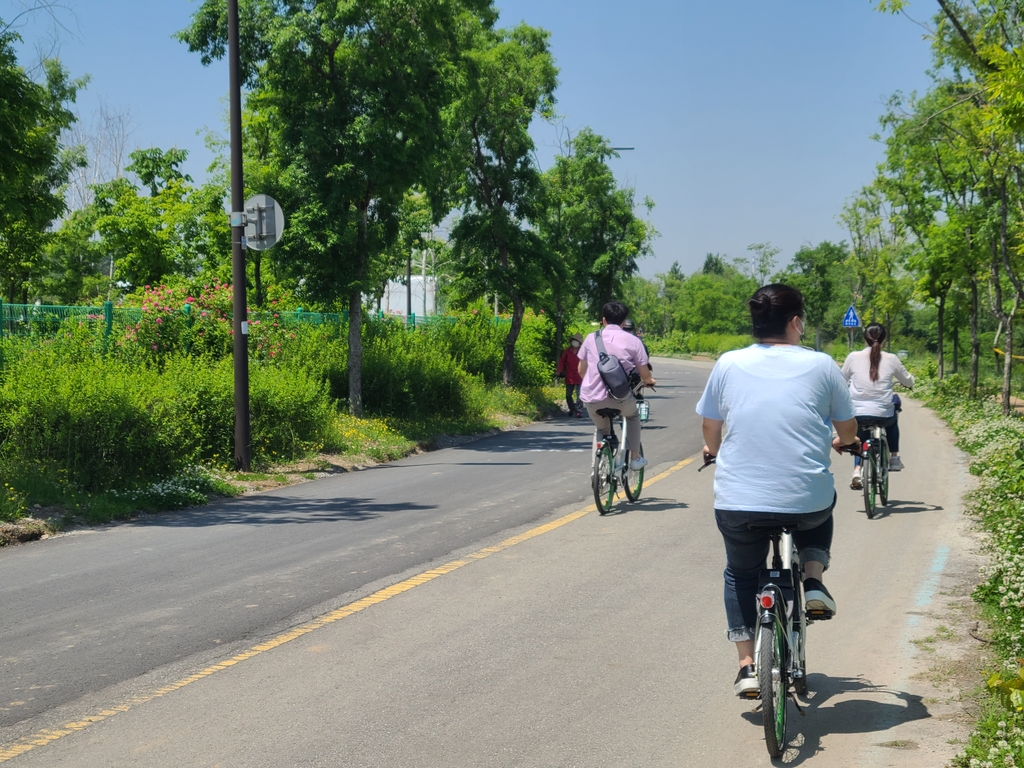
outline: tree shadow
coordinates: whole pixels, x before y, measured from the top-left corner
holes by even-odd
[[[436,505],[411,502],[385,503],[366,498],[311,499],[276,495],[259,495],[223,502],[198,509],[143,517],[128,523],[133,525],[163,527],[201,527],[225,525],[270,525],[368,521],[390,514],[438,509]]]
[[[592,442],[593,426],[588,423],[581,423],[575,430],[559,429],[541,431],[527,430],[517,430],[455,446],[454,451],[495,453],[536,452],[560,452],[589,450]]]
[[[824,750],[822,740],[825,735],[883,732],[902,724],[931,717],[922,697],[876,685],[861,678],[831,677],[821,674],[810,674],[808,678],[808,695],[800,702],[806,716],[802,718],[792,702],[788,702],[787,748],[781,759],[771,760],[773,765],[797,766]],[[760,709],[742,714],[746,722],[764,727]],[[830,700],[840,697],[844,698],[829,705]],[[888,701],[878,701],[878,697],[887,697]]]

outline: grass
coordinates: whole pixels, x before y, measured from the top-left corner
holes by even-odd
[[[63,470],[42,466],[26,467],[4,485],[0,498],[0,523],[42,517],[45,521],[20,522],[15,528],[38,539],[37,531],[52,532],[74,525],[94,525],[131,517],[140,512],[161,512],[201,505],[216,497],[235,497],[249,490],[258,490],[316,478],[315,471],[331,471],[339,458],[354,464],[387,462],[399,459],[415,451],[437,447],[441,436],[466,436],[524,424],[557,411],[565,392],[558,386],[516,389],[483,384],[473,388],[472,416],[455,417],[435,415],[418,419],[358,418],[345,414],[336,415],[324,453],[306,455],[301,460],[245,472],[229,471],[218,465],[194,467],[167,480],[124,490],[89,493],[77,489]],[[0,534],[0,545],[18,540],[13,533]]]

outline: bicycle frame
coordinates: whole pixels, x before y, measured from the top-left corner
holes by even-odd
[[[790,531],[772,534],[773,558],[771,567],[761,572],[758,596],[758,611],[755,641],[755,668],[759,668],[760,635],[766,631],[775,632],[775,624],[782,624],[786,664],[779,672],[787,689],[791,682],[799,686],[806,673],[804,666],[806,635],[806,619],[804,615],[802,584],[802,569]]]
[[[613,438],[614,458],[611,467],[613,478],[622,474],[629,453],[626,449],[626,440],[629,428],[629,423],[624,415],[620,414],[607,420],[611,425],[611,432],[604,436]],[[598,441],[596,434],[591,444],[594,462],[597,462],[597,455],[603,443]],[[617,432],[615,428],[616,422],[618,426]]]
[[[871,519],[875,514],[875,499],[876,493],[880,498],[882,507],[887,504],[888,496],[889,452],[885,428],[879,425],[870,425],[869,430],[869,438],[864,442],[861,463],[862,484],[864,488],[865,500],[865,511]]]

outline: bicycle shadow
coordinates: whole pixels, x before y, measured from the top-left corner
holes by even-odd
[[[689,505],[674,499],[654,497],[642,497],[638,502],[628,502],[625,497],[617,498],[617,504],[604,516],[611,516],[619,514],[625,514],[631,511],[640,512],[661,512],[674,510],[688,509]]]
[[[796,766],[823,751],[822,740],[826,735],[883,732],[902,724],[932,717],[921,697],[871,683],[861,678],[834,678],[821,674],[810,674],[808,678],[808,695],[800,701],[807,717],[801,717],[792,704],[788,703],[788,741],[786,750],[781,758],[770,761],[775,765]],[[741,715],[748,722],[763,728],[761,711],[751,711]],[[879,701],[880,696],[891,701]]]
[[[924,512],[943,511],[944,507],[920,501],[906,501],[889,499],[887,505],[883,507],[880,505],[876,507],[875,519],[887,517],[893,514],[911,514]]]

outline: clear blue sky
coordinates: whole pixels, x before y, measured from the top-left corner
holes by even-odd
[[[784,263],[803,244],[846,237],[837,217],[846,199],[871,180],[882,149],[871,138],[887,97],[895,91],[924,90],[931,55],[921,29],[906,19],[874,13],[874,0],[734,0],[728,3],[685,0],[498,0],[504,26],[524,21],[550,30],[552,49],[561,70],[557,107],[571,131],[587,125],[619,146],[637,147],[612,163],[619,180],[656,201],[652,220],[661,234],[640,271],[650,277],[678,260],[687,273],[699,267],[707,251],[742,257],[750,243],[768,241],[783,249],[778,259]],[[60,16],[73,33],[61,35],[60,56],[73,75],[89,74],[93,80],[78,102],[86,119],[102,99],[111,107],[132,112],[132,145],[187,148],[192,154],[187,171],[200,180],[211,158],[196,132],[206,126],[222,132],[228,76],[225,62],[206,68],[170,35],[186,25],[197,4],[184,0],[64,0],[73,13]],[[39,16],[21,29],[27,59],[48,29]],[[550,160],[558,131],[543,124],[535,129],[542,161]],[[0,17],[11,18],[27,0],[0,0]],[[913,8],[921,18],[934,13],[933,2],[922,0]]]

